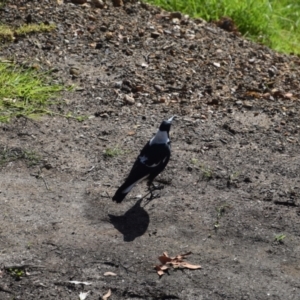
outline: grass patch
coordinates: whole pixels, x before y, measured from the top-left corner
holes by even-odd
[[[23,36],[27,34],[33,33],[44,32],[48,32],[53,30],[57,27],[53,24],[49,24],[49,25],[42,23],[40,24],[25,24],[21,26],[16,28],[6,25],[0,25],[0,41],[12,41],[14,40],[16,36]]]
[[[4,147],[0,147],[0,167],[5,165],[11,162],[19,160],[24,160],[26,163],[28,167],[34,166],[39,164],[41,160],[40,156],[36,153],[33,151],[28,150],[24,150],[20,148],[14,148],[8,149]]]
[[[281,52],[300,54],[300,2],[291,0],[225,0],[221,1],[217,0],[147,0],[149,3],[160,6],[165,9],[171,11],[180,11],[195,18],[199,17],[208,21],[217,20],[224,16],[228,16],[232,18],[236,24],[240,32],[245,36],[257,42],[263,43],[271,48]]]
[[[111,158],[124,154],[124,151],[117,147],[113,147],[115,148],[106,148],[104,152],[104,156],[108,158]]]
[[[216,208],[217,214],[216,221],[214,225],[214,230],[217,231],[219,229],[220,225],[220,220],[225,213],[230,207],[231,209],[230,205],[226,204],[222,204],[222,205]]]
[[[0,42],[5,41],[13,41],[14,37],[14,34],[10,27],[6,25],[0,25]]]
[[[39,73],[34,70],[21,68],[9,63],[0,62],[0,122],[8,122],[11,118],[16,117],[25,116],[23,117],[35,118],[43,114],[49,114],[53,113],[47,108],[50,104],[56,103],[52,100],[65,88],[63,86],[56,84],[51,84],[51,79],[48,73]]]
[[[21,278],[25,276],[25,271],[23,269],[19,268],[11,268],[9,269],[8,270],[9,274],[16,280],[18,281],[22,279]]]
[[[275,242],[279,244],[283,244],[284,242],[284,238],[285,240],[286,235],[282,234],[279,234],[275,236],[274,241]]]
[[[209,181],[210,180],[213,178],[213,170],[208,166],[204,165],[200,165],[200,168],[202,172],[203,178],[204,178]]]

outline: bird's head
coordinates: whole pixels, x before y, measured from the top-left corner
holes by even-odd
[[[161,124],[159,128],[159,131],[165,131],[169,133],[173,119],[176,117],[174,116],[173,116],[167,120],[164,120]]]

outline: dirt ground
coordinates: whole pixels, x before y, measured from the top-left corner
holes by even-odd
[[[17,37],[14,43],[1,45],[1,59],[14,59],[17,63],[51,71],[57,82],[76,85],[76,90],[62,94],[63,104],[52,108],[60,113],[89,116],[82,122],[57,116],[45,116],[37,121],[18,118],[7,124],[0,124],[1,157],[7,157],[0,167],[0,299],[78,299],[81,292],[88,292],[87,300],[100,299],[111,289],[110,299],[273,299],[300,299],[300,178],[299,133],[300,129],[300,61],[298,57],[278,54],[263,46],[253,43],[201,20],[192,20],[178,13],[171,14],[135,1],[127,2],[121,7],[113,7],[109,0],[103,8],[95,8],[91,4],[75,5],[66,1],[7,1],[0,13],[1,23],[18,25],[28,22],[54,22],[57,28],[51,33]],[[153,136],[162,120],[176,114],[177,118],[171,127],[172,156],[167,168],[157,179],[166,187],[159,192],[160,197],[147,204],[146,187],[145,183],[138,184],[121,205],[113,204],[111,197],[122,182],[143,145]],[[191,251],[188,262],[203,266],[198,270],[172,269],[160,278],[153,267],[159,263],[158,258],[165,250],[171,257]],[[69,283],[71,281],[87,282],[91,285]],[[113,272],[118,276],[105,276],[105,272]]]

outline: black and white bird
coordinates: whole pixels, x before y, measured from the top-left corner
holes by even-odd
[[[128,176],[125,181],[118,189],[112,199],[118,203],[122,202],[126,196],[136,184],[145,179],[148,179],[148,186],[152,196],[152,192],[150,188],[156,176],[160,174],[165,168],[169,161],[171,154],[170,144],[169,133],[174,116],[169,119],[162,122],[156,134],[144,147],[141,151],[134,164]]]

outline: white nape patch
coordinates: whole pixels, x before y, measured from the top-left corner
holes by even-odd
[[[168,133],[166,131],[162,131],[158,130],[156,134],[150,141],[150,145],[155,144],[167,144],[169,141]]]
[[[138,180],[121,192],[124,194],[125,194],[129,193],[134,186],[141,181],[148,177],[150,175],[147,175],[142,178]]]

